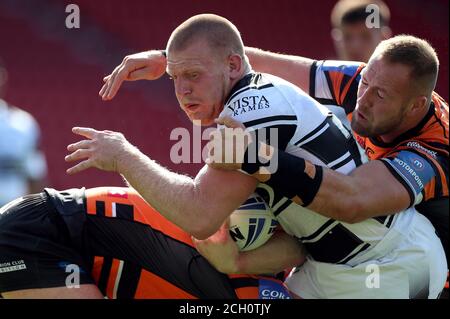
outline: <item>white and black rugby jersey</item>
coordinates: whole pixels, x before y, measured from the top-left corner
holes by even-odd
[[[266,128],[266,142],[293,155],[303,158],[315,164],[325,166],[346,175],[361,164],[367,161],[363,151],[359,148],[352,135],[330,111],[293,84],[272,75],[252,72],[243,77],[233,88],[229,95],[221,115],[231,116],[246,126],[259,132]],[[351,263],[361,253],[368,250],[382,240],[387,233],[403,220],[402,227],[409,223],[413,210],[408,214],[398,214],[386,217],[377,217],[353,225],[331,219],[300,206],[278,193],[268,185],[260,184],[257,191],[271,207],[280,224],[287,233],[296,237],[304,243],[311,257],[318,261],[333,263]],[[276,128],[278,138],[275,146],[269,128]],[[399,219],[398,215],[406,215]]]

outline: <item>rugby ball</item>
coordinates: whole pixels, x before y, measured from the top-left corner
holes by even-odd
[[[230,221],[229,230],[231,238],[234,240],[241,251],[246,251],[258,248],[269,240],[273,234],[278,224],[278,223],[270,208],[260,196],[255,193],[249,197],[249,199],[230,215]]]

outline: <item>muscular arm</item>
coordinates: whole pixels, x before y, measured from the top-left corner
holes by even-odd
[[[121,160],[117,170],[122,174],[132,187],[136,189],[141,195],[146,200],[165,217],[186,231],[198,238],[206,238],[215,232],[229,215],[244,202],[255,189],[257,181],[250,177],[238,172],[228,172],[215,169],[205,166],[194,179],[170,171],[159,165],[136,149],[128,154]]]
[[[88,138],[66,147],[72,153],[66,156],[65,160],[69,162],[83,160],[66,171],[70,174],[78,173],[91,167],[119,173],[126,179],[128,183],[140,193],[142,197],[164,216],[184,230],[198,238],[206,238],[215,232],[229,215],[244,202],[255,189],[258,181],[239,172],[227,172],[205,166],[194,179],[186,176],[174,173],[156,163],[127,141],[121,133],[109,131],[100,131],[90,128],[74,127],[73,132]]]
[[[306,92],[309,92],[310,72],[311,66],[314,60],[308,58],[296,56],[274,53],[250,47],[246,47],[245,52],[248,57],[253,69],[257,71],[272,74],[282,78],[298,86]]]
[[[156,80],[164,74],[166,65],[166,59],[162,54],[160,50],[151,50],[126,56],[120,64],[116,67],[112,73],[104,78],[105,83],[102,87],[99,93],[103,100],[111,100],[116,94],[124,81],[149,80]],[[307,58],[297,56],[274,53],[255,48],[246,47],[245,52],[248,57],[253,69],[260,72],[269,73],[285,79],[301,88],[306,92],[309,92],[310,70],[312,64],[314,60]]]
[[[276,274],[286,269],[301,265],[305,261],[306,253],[303,245],[293,237],[281,231],[275,233],[271,239],[265,244],[257,249],[243,252],[240,253],[236,263],[236,267],[233,272],[227,272],[229,273],[252,274]]]
[[[359,222],[368,218],[387,215],[401,211],[409,207],[411,201],[409,193],[403,185],[398,181],[381,161],[375,160],[360,166],[347,175],[342,174],[327,168],[314,165],[303,159],[279,150],[277,152],[278,168],[276,173],[263,175],[252,174],[262,182],[267,183],[279,193],[308,208],[324,216],[349,223]]]
[[[328,217],[350,223],[356,223],[372,217],[389,215],[406,209],[410,204],[410,196],[405,188],[389,171],[381,161],[375,160],[356,168],[350,175],[345,175],[329,169],[324,169],[322,182],[318,192],[313,201],[306,207],[312,210]]]

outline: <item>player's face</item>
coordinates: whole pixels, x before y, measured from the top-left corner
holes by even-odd
[[[227,74],[226,58],[218,57],[204,40],[199,40],[194,42],[186,48],[180,51],[168,51],[168,57],[167,72],[174,81],[175,93],[181,108],[187,115],[191,121],[197,120],[201,121],[201,125],[212,125],[222,110],[225,99],[230,89],[230,80]]]
[[[342,60],[357,61],[367,62],[377,46],[384,38],[381,28],[367,28],[364,22],[356,22],[358,23],[347,24],[343,25],[339,30],[335,30],[335,34],[333,36],[338,57]]]
[[[402,129],[402,122],[406,107],[411,102],[411,88],[410,71],[407,66],[400,64],[394,64],[386,62],[379,58],[372,58],[367,66],[362,73],[362,77],[359,84],[357,98],[357,104],[352,116],[352,129],[361,136],[370,137],[380,136],[387,140],[400,134]]]

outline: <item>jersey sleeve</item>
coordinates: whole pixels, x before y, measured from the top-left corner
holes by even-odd
[[[417,205],[424,200],[435,197],[436,192],[441,192],[445,186],[448,194],[447,178],[448,180],[448,171],[443,167],[437,154],[427,153],[425,147],[423,153],[414,149],[404,149],[390,153],[387,157],[380,159],[386,166],[397,180],[403,185],[410,195],[410,206]]]
[[[321,61],[315,61],[311,67],[310,76],[310,83],[309,94],[319,102],[325,105],[336,105],[344,108],[346,114],[352,113],[356,105],[358,85],[361,78],[361,72],[365,66],[365,64],[361,62],[338,61],[328,60],[323,60]]]

